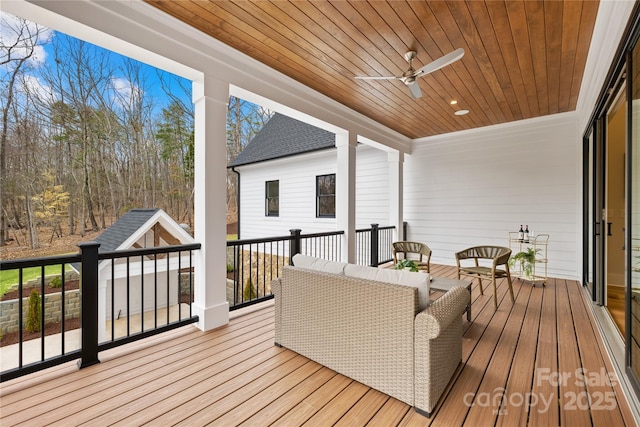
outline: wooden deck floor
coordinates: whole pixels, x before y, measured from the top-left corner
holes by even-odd
[[[431,418],[422,417],[407,405],[325,368],[291,351],[273,345],[273,306],[269,305],[249,314],[233,319],[228,326],[204,333],[191,326],[102,353],[100,364],[81,370],[71,363],[2,384],[0,391],[0,425],[92,425],[174,425],[197,426],[201,425],[294,426],[302,425],[387,426],[401,425],[468,426],[626,426],[636,425],[605,352],[580,286],[574,281],[551,279],[545,288],[515,280],[516,303],[513,307],[506,293],[506,281],[498,287],[499,309],[494,313],[491,288],[482,297],[475,282],[472,293],[473,320],[464,324],[463,361]],[[433,275],[455,277],[453,267],[434,266]]]

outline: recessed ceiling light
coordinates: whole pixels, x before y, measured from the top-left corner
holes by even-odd
[[[449,102],[451,103],[449,104],[453,105],[457,104],[457,101],[455,100],[453,100]]]
[[[468,114],[469,112],[469,110],[463,109],[456,111],[454,114],[459,116]]]

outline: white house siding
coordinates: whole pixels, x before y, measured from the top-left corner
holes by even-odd
[[[368,228],[373,224],[378,224],[381,226],[389,226],[389,215],[388,172],[389,168],[388,156],[386,152],[364,145],[359,145],[356,154],[356,228]]]
[[[236,168],[240,173],[240,193],[240,239],[248,239],[288,235],[291,228],[300,228],[304,234],[331,231],[336,231],[336,218],[316,218],[315,185],[315,178],[319,175],[336,173],[336,152],[332,149],[317,152],[289,157]],[[359,145],[356,154],[356,228],[368,228],[373,222],[384,226],[388,225],[389,218],[387,173],[388,169],[387,153],[364,145]],[[280,213],[278,217],[265,217],[265,181],[279,180],[279,207]]]
[[[578,277],[578,241],[581,228],[577,222],[581,211],[581,184],[578,177],[580,148],[575,113],[562,114],[429,138],[416,142],[412,154],[405,159],[404,202],[404,217],[408,224],[408,239],[427,243],[433,251],[432,262],[455,266],[455,252],[470,246],[486,244],[508,246],[508,232],[518,230],[520,224],[527,225],[534,233],[550,233],[548,253],[549,276],[574,279]]]

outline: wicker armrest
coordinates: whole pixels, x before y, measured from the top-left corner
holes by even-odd
[[[462,358],[462,321],[461,316],[470,300],[470,291],[465,287],[455,286],[415,317],[415,352],[414,405],[417,411],[429,417],[454,373]]]
[[[277,278],[272,281],[271,286],[271,291],[274,296],[275,304],[274,321],[275,319],[275,339],[274,341],[276,345],[280,346],[281,328],[281,316],[282,300],[281,302],[282,294],[282,283],[280,278]]]
[[[435,301],[427,308],[416,316],[415,323],[416,331],[421,330],[424,334],[424,338],[431,339],[438,337],[453,321],[461,316],[470,302],[470,294],[468,288],[461,286],[455,286]]]

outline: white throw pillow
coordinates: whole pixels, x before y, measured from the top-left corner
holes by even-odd
[[[331,261],[320,258],[313,257],[300,254],[296,254],[293,258],[293,262],[294,266],[311,270],[343,275],[344,273],[344,269],[347,263],[341,262]]]
[[[417,272],[412,272],[405,270],[386,269],[350,264],[344,268],[344,275],[368,280],[414,287],[418,287],[418,300],[420,312],[429,306],[429,274]]]
[[[344,270],[344,275],[369,280],[377,280],[378,271],[380,269],[372,267],[361,265],[352,264],[348,264]],[[390,282],[387,280],[381,280],[388,283]]]

